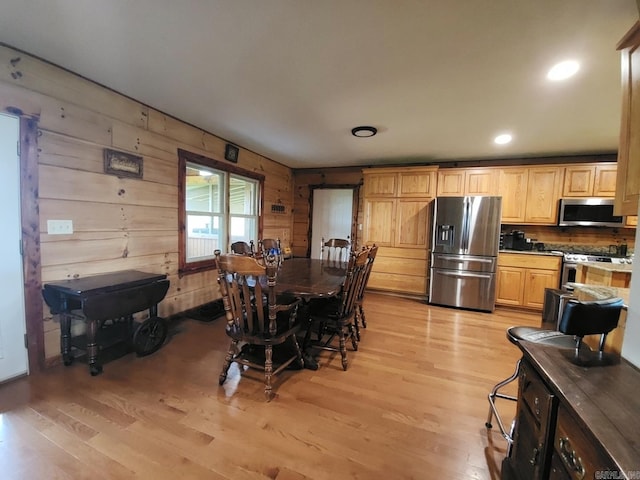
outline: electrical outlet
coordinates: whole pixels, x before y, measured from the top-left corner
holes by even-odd
[[[72,220],[47,220],[47,233],[52,235],[65,234],[73,234],[73,224]]]

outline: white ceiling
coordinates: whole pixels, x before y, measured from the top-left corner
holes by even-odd
[[[617,147],[620,116],[620,59],[615,45],[639,17],[635,0],[119,0],[3,0],[0,9],[0,42],[50,61],[232,142],[294,168],[366,165],[512,157],[613,153]],[[549,83],[545,72],[557,61],[569,58],[580,60],[582,67],[575,77],[564,83]],[[354,138],[349,131],[357,125],[374,125],[380,133],[372,138]],[[515,136],[511,145],[497,147],[492,142],[493,136],[507,129]]]

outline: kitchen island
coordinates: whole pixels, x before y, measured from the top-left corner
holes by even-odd
[[[576,282],[586,284],[607,286],[625,288],[629,288],[633,266],[632,264],[619,264],[600,262],[582,262],[577,264],[576,275]]]

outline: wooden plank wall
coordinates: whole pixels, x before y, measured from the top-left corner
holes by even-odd
[[[158,310],[161,316],[167,316],[220,298],[214,272],[178,276],[178,184],[177,149],[181,148],[224,162],[225,140],[175,119],[140,103],[69,72],[20,52],[0,45],[0,111],[18,111],[38,120],[39,225],[40,229],[42,282],[71,278],[126,269],[135,269],[168,274],[172,286]],[[289,168],[240,147],[237,166],[265,175],[263,238],[279,237],[286,246],[293,239],[293,176]],[[143,156],[144,179],[121,178],[103,173],[103,148],[108,148]],[[45,358],[59,355],[59,323],[44,307]],[[51,219],[72,220],[74,233],[70,235],[47,235],[47,221]],[[271,214],[271,204],[285,205],[285,213]]]
[[[293,171],[294,185],[294,192],[293,233],[292,252],[294,256],[301,257],[308,256],[311,213],[311,186],[320,185],[330,187],[334,185],[362,185],[363,181],[362,168],[358,167],[346,167],[342,168],[314,169],[301,169]],[[357,223],[361,225],[363,221],[363,211],[362,188],[360,188]],[[353,244],[359,245],[361,232],[357,230],[357,235]]]

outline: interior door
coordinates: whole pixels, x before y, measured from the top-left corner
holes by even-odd
[[[326,240],[330,238],[339,238],[351,240],[353,200],[354,191],[350,188],[334,189],[315,188],[313,192],[312,229],[311,258],[321,258],[321,249],[322,237]]]
[[[23,265],[21,253],[20,166],[17,148],[19,137],[19,118],[0,113],[0,206],[0,216],[3,233],[0,237],[0,251],[2,258],[0,265],[0,313],[0,382],[27,373],[28,367],[28,360],[24,337],[26,331],[24,297]]]

